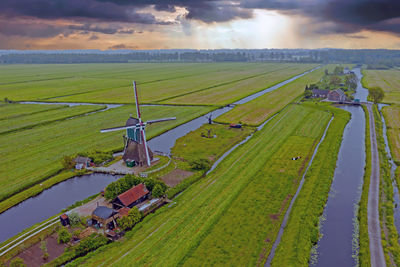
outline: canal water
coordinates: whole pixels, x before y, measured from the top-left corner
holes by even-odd
[[[116,176],[98,173],[88,174],[80,177],[75,177],[55,185],[48,190],[44,191],[38,195],[20,203],[4,212],[0,216],[0,226],[2,230],[0,232],[0,243],[12,237],[28,227],[45,220],[58,213],[63,209],[73,204],[78,201],[100,192],[110,183],[116,180],[122,176]]]
[[[339,107],[351,113],[351,118],[344,131],[333,180],[324,212],[320,221],[320,231],[322,236],[317,245],[313,248],[311,257],[310,266],[354,266],[358,264],[358,238],[359,234],[357,217],[358,209],[358,205],[362,191],[365,161],[365,115],[363,109],[358,106],[341,106]],[[358,79],[357,89],[353,97],[363,102],[367,102],[368,90],[362,87],[361,83],[362,75],[360,67],[353,70]]]
[[[89,175],[85,175],[81,177],[76,177],[62,182],[44,191],[37,196],[28,199],[0,214],[0,229],[8,229],[0,232],[0,243],[15,235],[27,228],[48,218],[58,213],[63,209],[78,201],[82,200],[101,191],[110,183],[120,177],[107,174],[102,174],[96,173]],[[211,114],[213,119],[227,112],[234,107],[228,106],[213,111],[168,131],[148,141],[149,147],[154,151],[169,153],[174,144],[177,139],[198,128],[209,121],[207,118]],[[316,69],[308,71],[287,80],[234,103],[235,104],[244,104],[264,94],[272,91],[298,78],[303,76]],[[74,106],[79,105],[98,105],[90,103],[66,103],[32,102],[20,102],[28,104],[53,104]],[[122,105],[110,104],[101,104],[107,105],[107,109],[118,107]]]
[[[310,266],[332,267],[341,266],[355,266],[357,262],[358,250],[358,227],[356,227],[357,221],[357,207],[361,194],[363,180],[365,161],[365,117],[363,109],[357,106],[343,106],[341,108],[351,113],[351,119],[345,128],[342,143],[339,152],[331,188],[323,215],[321,220],[320,229],[322,236],[312,253]]]

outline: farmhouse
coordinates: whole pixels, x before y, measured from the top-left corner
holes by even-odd
[[[336,90],[330,91],[328,95],[328,99],[332,101],[340,101],[338,102],[346,101],[347,99],[345,94],[342,90],[338,89]]]
[[[116,199],[112,202],[113,206],[115,209],[119,209],[125,207],[131,208],[147,199],[149,197],[150,193],[144,184],[139,184],[134,187],[116,197]]]
[[[327,98],[329,93],[329,90],[317,89],[313,89],[312,92],[312,97],[315,98]]]

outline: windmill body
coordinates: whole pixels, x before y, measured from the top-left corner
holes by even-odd
[[[175,117],[153,120],[145,122],[142,121],[141,116],[138,99],[136,85],[133,81],[133,86],[134,90],[136,106],[137,118],[132,117],[131,115],[124,126],[110,128],[101,130],[102,133],[121,130],[126,130],[126,135],[124,135],[124,148],[123,159],[128,167],[132,167],[137,165],[141,166],[147,164],[149,167],[153,158],[153,154],[147,144],[145,129],[146,125],[159,122],[167,121],[176,119]]]

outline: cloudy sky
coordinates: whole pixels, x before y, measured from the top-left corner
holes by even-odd
[[[210,0],[28,0],[0,0],[0,49],[157,49],[180,48],[208,49],[227,48],[318,48],[327,47],[350,48],[381,48],[400,49],[400,0],[234,0],[230,1]]]

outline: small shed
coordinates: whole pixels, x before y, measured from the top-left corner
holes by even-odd
[[[90,166],[90,162],[91,162],[90,158],[86,157],[79,156],[74,160],[75,162],[75,169],[81,170],[79,169],[85,169],[85,168]]]
[[[92,221],[93,225],[95,225],[101,228],[108,228],[113,229],[116,225],[115,218],[118,216],[114,216],[118,213],[113,209],[105,206],[98,206],[92,213]]]
[[[112,203],[113,204],[113,208],[118,209],[125,207],[131,208],[147,199],[149,197],[150,193],[144,184],[139,184],[134,187],[116,197]]]
[[[70,224],[69,218],[67,214],[62,214],[60,217],[60,221],[63,226],[71,225]]]

